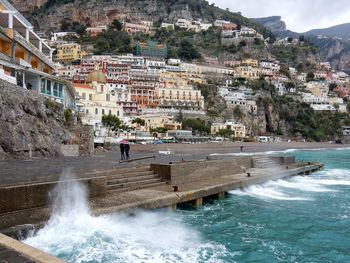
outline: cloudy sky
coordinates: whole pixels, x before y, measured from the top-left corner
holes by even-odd
[[[280,15],[287,25],[287,28],[293,31],[300,32],[305,32],[311,29],[330,27],[331,26],[350,22],[350,0],[266,0],[209,0],[210,3],[215,3],[215,5],[224,8],[228,8],[234,12],[242,12],[242,15],[250,18],[257,17],[262,17],[274,15]]]

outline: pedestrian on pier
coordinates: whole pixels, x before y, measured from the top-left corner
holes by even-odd
[[[240,146],[240,151],[243,152],[243,150],[244,146]]]
[[[124,160],[125,158],[125,144],[121,142],[120,144],[120,148],[121,160]]]
[[[130,144],[128,143],[126,144],[125,145],[125,150],[126,158],[128,161],[129,158]]]

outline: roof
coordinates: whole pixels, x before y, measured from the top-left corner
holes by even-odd
[[[94,88],[87,84],[74,83],[74,88],[83,88],[88,89],[92,89]]]

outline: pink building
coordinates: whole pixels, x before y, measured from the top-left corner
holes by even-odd
[[[106,31],[107,31],[107,26],[99,26],[97,27],[90,27],[86,28],[86,30],[87,34],[91,36],[92,37],[94,37]]]
[[[125,23],[124,26],[124,31],[125,31],[130,35],[134,34],[138,32],[146,34],[148,34],[150,29],[148,26],[140,24],[129,23]]]

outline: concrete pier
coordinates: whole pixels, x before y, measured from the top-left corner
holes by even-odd
[[[90,205],[93,215],[99,215],[120,212],[130,212],[136,209],[148,209],[167,208],[175,211],[178,204],[189,203],[195,206],[202,206],[204,198],[212,197],[220,199],[225,197],[226,193],[234,189],[246,187],[253,184],[258,184],[287,177],[312,173],[322,168],[324,164],[318,163],[296,163],[293,156],[257,157],[235,157],[230,156],[219,158],[187,162],[152,164],[148,166],[141,166],[110,170],[101,172],[94,172],[89,175],[85,174],[83,178],[65,181],[78,181],[83,184],[89,189]],[[57,185],[58,181],[44,181],[39,183],[11,185],[0,185],[0,229],[3,233],[14,235],[19,230],[18,226],[27,224],[38,225],[45,223],[49,218],[51,211],[49,195],[53,188]],[[12,248],[11,242],[5,240],[7,247]],[[58,261],[45,261],[49,262],[60,262]]]

